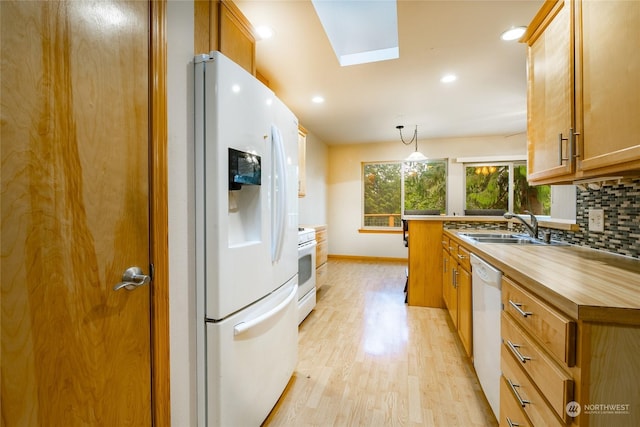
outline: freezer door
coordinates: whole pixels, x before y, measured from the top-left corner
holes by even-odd
[[[218,323],[207,323],[206,328],[207,359],[206,364],[207,390],[207,426],[258,426],[264,421],[284,390],[294,370],[297,360],[297,277],[266,298]]]

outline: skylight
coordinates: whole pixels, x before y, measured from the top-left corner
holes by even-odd
[[[341,66],[346,66],[395,59],[399,56],[396,0],[356,1],[312,0],[313,5]]]

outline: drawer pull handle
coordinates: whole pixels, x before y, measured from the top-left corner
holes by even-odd
[[[525,405],[531,403],[530,401],[522,399],[520,395],[516,389],[520,387],[519,385],[515,384],[509,379],[507,379],[509,385],[512,391],[515,395],[518,401],[522,408],[525,408]]]
[[[458,254],[457,257],[462,260],[463,259],[467,258],[466,257],[465,255]]]
[[[510,305],[514,307],[515,310],[525,318],[534,314],[531,312],[527,312],[521,309],[522,305],[521,303],[516,303],[511,300],[509,300]]]
[[[522,355],[519,350],[520,346],[521,345],[515,344],[514,344],[509,340],[507,340],[507,344],[510,349],[515,356],[519,359],[521,363],[526,363],[527,360],[531,360],[531,358],[527,356]]]
[[[509,427],[518,427],[521,425],[518,423],[514,422],[508,417],[506,417],[506,421],[507,421]]]

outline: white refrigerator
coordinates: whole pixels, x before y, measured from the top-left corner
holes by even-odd
[[[297,361],[297,241],[298,214],[297,197],[297,150],[298,120],[269,89],[242,68],[218,52],[194,58],[195,118],[194,136],[196,267],[198,417],[200,426],[258,426],[266,417],[286,387]]]

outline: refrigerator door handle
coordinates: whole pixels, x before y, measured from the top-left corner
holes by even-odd
[[[248,321],[239,323],[234,326],[234,336],[240,335],[261,324],[265,322],[279,313],[290,304],[293,299],[297,294],[297,286],[294,286],[292,290],[285,300],[280,303],[275,307],[267,312],[260,315]]]
[[[273,144],[275,173],[273,178],[274,186],[274,194],[275,200],[274,207],[275,229],[271,232],[275,235],[272,241],[272,262],[277,262],[280,258],[284,242],[286,211],[287,183],[286,168],[286,162],[284,150],[284,145],[280,131],[275,125],[272,125],[272,138]]]

